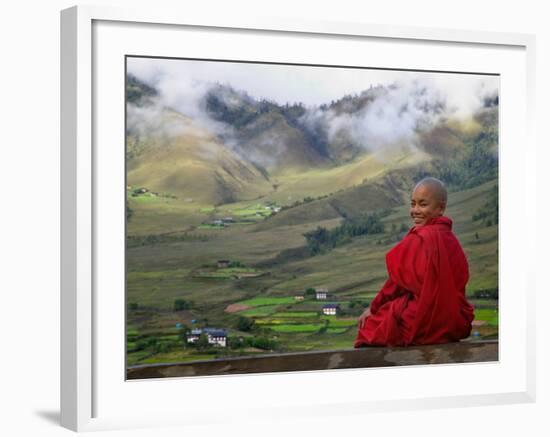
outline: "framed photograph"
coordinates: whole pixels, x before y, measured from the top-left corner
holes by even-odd
[[[532,137],[534,37],[529,35],[381,26],[359,23],[298,22],[270,19],[236,22],[190,15],[79,6],[61,11],[62,87],[62,321],[62,425],[74,430],[227,423],[244,407],[258,420],[276,417],[523,402],[534,401],[534,276],[529,256],[537,235],[534,227],[517,232],[526,217],[514,213],[518,204],[534,204],[534,142]],[[204,405],[214,399],[225,407],[213,417]],[[535,218],[533,209],[526,209],[527,219]]]

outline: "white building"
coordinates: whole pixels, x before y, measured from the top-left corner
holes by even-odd
[[[336,315],[338,311],[339,307],[339,305],[335,304],[328,304],[323,306],[323,314],[328,315]]]
[[[328,290],[325,288],[316,288],[316,299],[319,300],[326,300],[327,298]]]
[[[200,329],[192,329],[190,333],[187,334],[187,341],[188,343],[192,343],[196,342],[199,338],[199,337],[202,332],[202,330]]]
[[[226,347],[227,343],[227,332],[225,329],[217,328],[206,328],[200,329],[192,329],[190,333],[187,336],[187,343],[195,343],[199,338],[202,333],[205,333],[207,336],[209,344],[218,345],[222,347]]]

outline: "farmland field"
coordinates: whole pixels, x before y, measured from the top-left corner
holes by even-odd
[[[185,339],[177,335],[182,329],[208,325],[227,329],[228,336],[241,341],[230,353],[244,355],[282,351],[351,348],[356,331],[356,319],[362,310],[372,299],[387,276],[383,257],[396,241],[390,233],[357,237],[347,244],[320,255],[291,258],[286,262],[271,263],[283,250],[304,245],[303,233],[321,224],[329,228],[338,225],[338,220],[290,225],[265,230],[254,224],[247,227],[226,226],[214,237],[202,240],[194,239],[170,240],[128,248],[127,302],[133,309],[128,310],[128,360],[128,364],[201,360],[207,357],[226,356],[228,352],[214,349],[208,355],[184,345]],[[455,228],[469,258],[471,274],[467,292],[476,307],[476,320],[480,321],[472,332],[492,339],[498,332],[497,300],[491,299],[474,299],[471,295],[478,289],[496,287],[498,274],[496,267],[498,234],[495,227],[477,227],[461,207],[472,211],[494,184],[489,183],[471,190],[450,195],[449,214],[455,220]],[[392,224],[400,225],[408,220],[406,207],[397,207],[383,219],[386,229],[392,229]],[[322,306],[328,303],[338,303],[344,312],[335,316],[322,315]],[[306,290],[318,287],[326,288],[331,294],[327,300],[318,300]],[[218,267],[217,259],[238,261],[238,267]],[[189,307],[179,311],[174,311],[174,303],[179,298],[189,303]],[[223,310],[230,304],[243,305],[244,310],[228,313]],[[246,318],[254,324],[249,328],[239,327],[239,318]],[[212,207],[196,209],[195,215],[210,214]],[[238,278],[239,274],[261,272],[263,276]],[[479,234],[481,242],[477,242],[474,233]],[[255,341],[265,349],[257,348]],[[175,328],[178,322],[183,328]]]

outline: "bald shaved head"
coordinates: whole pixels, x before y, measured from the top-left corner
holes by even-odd
[[[430,223],[431,219],[442,216],[446,208],[447,196],[447,191],[443,183],[438,179],[431,177],[426,177],[417,183],[411,196],[410,216],[416,226],[421,226]]]
[[[445,186],[443,182],[436,178],[432,177],[425,177],[416,184],[413,191],[422,186],[430,189],[434,194],[438,201],[443,202],[446,206],[447,200],[447,191]]]

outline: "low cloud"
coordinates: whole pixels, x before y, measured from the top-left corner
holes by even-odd
[[[358,96],[367,92],[371,93],[371,101],[360,108],[346,108],[344,101],[337,109],[328,107],[330,100],[311,104],[313,90],[323,89],[323,80],[327,88],[334,87],[334,73],[339,80],[345,79],[346,71],[342,70],[326,69],[322,75],[318,68],[313,76],[304,75],[305,67],[287,67],[278,71],[279,66],[261,66],[263,70],[252,64],[230,64],[205,62],[130,58],[128,62],[128,72],[143,81],[155,87],[158,93],[151,106],[143,107],[128,104],[128,127],[136,132],[161,132],[166,136],[183,134],[186,127],[183,123],[167,123],[162,115],[164,108],[171,108],[193,120],[193,124],[223,139],[224,143],[230,147],[239,147],[234,128],[227,124],[213,119],[206,110],[204,96],[218,83],[229,85],[242,93],[216,94],[229,107],[236,107],[242,103],[238,96],[249,99],[272,98],[270,86],[277,87],[282,77],[294,81],[292,88],[297,89],[303,80],[304,96],[295,94],[294,98],[283,101],[274,99],[279,104],[301,102],[307,105],[307,110],[299,122],[311,132],[322,132],[330,143],[343,134],[358,146],[373,151],[396,144],[415,147],[418,129],[429,127],[444,117],[468,117],[481,107],[488,96],[498,96],[498,77],[436,73],[387,72],[388,81],[384,82],[384,72],[376,71],[370,76],[368,70],[350,71],[350,82],[355,87],[349,94]],[[266,136],[259,139],[278,149],[272,156],[285,152],[284,146],[275,138]],[[259,152],[258,156],[250,155],[250,159],[262,163],[269,158]],[[251,71],[266,71],[265,75],[251,75]],[[333,96],[333,101],[339,100],[343,94]],[[285,72],[279,78],[277,71]],[[292,71],[296,72],[295,76],[289,76]]]
[[[311,129],[325,128],[329,143],[333,141],[338,137],[344,135],[358,146],[373,151],[385,146],[400,143],[413,143],[417,129],[434,124],[446,111],[446,99],[441,93],[418,81],[404,83],[394,83],[387,87],[378,87],[367,92],[370,98],[368,103],[358,110],[341,105],[336,109],[320,110],[319,107],[310,108],[303,118],[304,125]]]

